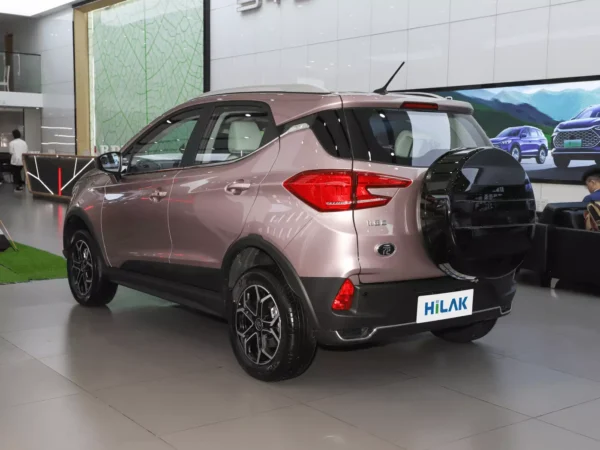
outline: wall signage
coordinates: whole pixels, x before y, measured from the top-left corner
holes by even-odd
[[[237,0],[238,5],[237,10],[239,12],[245,12],[260,9],[263,3],[263,0]],[[281,0],[264,0],[265,2],[269,1],[273,3],[280,4]]]

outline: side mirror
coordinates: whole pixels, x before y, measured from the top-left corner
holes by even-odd
[[[520,136],[521,139],[525,138],[528,136],[524,133],[521,133]]]
[[[122,171],[122,156],[120,152],[111,152],[100,155],[96,160],[98,169],[104,172],[119,176]]]

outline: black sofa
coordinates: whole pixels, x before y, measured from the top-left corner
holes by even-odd
[[[533,247],[521,268],[534,271],[540,275],[541,286],[550,286],[552,279],[566,280],[572,282],[600,285],[600,272],[597,266],[597,259],[596,255],[600,254],[600,233],[585,230],[584,214],[586,210],[586,203],[560,203],[548,205],[539,217],[536,226]]]

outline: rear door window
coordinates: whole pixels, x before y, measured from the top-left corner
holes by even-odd
[[[232,106],[221,106],[214,109],[211,115],[206,132],[197,150],[191,154],[189,160],[186,158],[185,165],[202,165],[229,162],[248,156],[278,137],[277,131],[273,123],[269,110],[265,107],[241,104]]]
[[[444,112],[415,111],[387,108],[353,108],[347,110],[348,129],[354,157],[359,160],[414,167],[428,167],[441,156],[451,150],[487,146],[491,144],[485,133],[472,116],[467,114]]]

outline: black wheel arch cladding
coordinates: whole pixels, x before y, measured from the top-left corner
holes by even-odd
[[[275,246],[258,235],[249,235],[232,244],[226,253],[222,263],[223,287],[226,293],[225,298],[229,304],[231,290],[241,275],[252,268],[275,266],[282,275],[294,294],[299,298],[312,327],[316,329],[318,325],[318,320],[303,283],[292,265],[287,259]]]
[[[438,159],[428,170],[423,181],[419,213],[424,244],[432,260],[448,275],[458,278],[499,278],[516,270],[524,260],[532,244],[535,221],[536,204],[531,183],[522,165],[509,154],[497,149],[484,147],[449,152]]]

